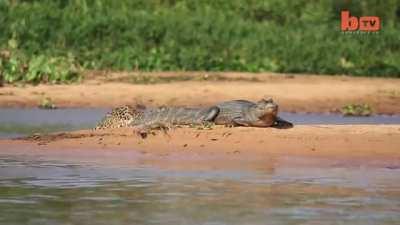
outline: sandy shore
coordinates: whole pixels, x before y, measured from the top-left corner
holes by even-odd
[[[336,76],[291,75],[263,73],[203,73],[199,72],[163,73],[124,73],[88,72],[83,82],[79,84],[65,85],[43,85],[19,87],[7,86],[0,88],[0,107],[36,107],[43,98],[50,97],[58,107],[112,107],[125,104],[141,103],[147,105],[180,105],[197,106],[214,104],[221,101],[235,99],[242,99],[257,100],[265,96],[271,96],[278,102],[282,111],[321,112],[327,112],[338,111],[342,106],[352,103],[367,103],[371,105],[375,113],[400,114],[400,79],[364,78]],[[185,76],[196,78],[189,81],[176,81],[168,83],[144,84],[134,84],[131,79],[136,76],[143,76],[160,78]]]
[[[127,150],[137,153],[136,159],[160,165],[168,164],[168,166],[190,168],[196,165],[204,167],[228,167],[240,168],[248,166],[267,165],[273,158],[283,158],[287,156],[293,157],[320,158],[313,163],[326,164],[339,162],[354,165],[360,164],[372,166],[384,166],[390,168],[400,168],[400,125],[321,125],[315,126],[299,125],[291,129],[255,128],[247,128],[243,127],[231,128],[217,126],[210,130],[198,130],[194,128],[177,128],[165,134],[160,131],[144,140],[133,134],[132,129],[122,129],[98,131],[85,130],[68,133],[61,133],[10,140],[0,140],[1,154],[24,150],[38,154],[39,150],[53,152],[72,152],[76,156],[92,150],[91,152],[99,152],[118,150]]]
[[[99,153],[120,150],[117,154],[122,154],[123,150],[135,152],[138,161],[154,162],[158,165],[180,166],[187,168],[197,165],[210,168],[221,166],[239,167],[269,164],[273,158],[284,158],[288,156],[295,156],[319,159],[312,161],[323,165],[331,163],[344,162],[356,165],[360,162],[370,165],[379,165],[391,168],[400,168],[400,125],[296,125],[293,129],[253,128],[238,127],[230,128],[216,126],[209,130],[198,130],[194,128],[177,128],[165,134],[158,132],[157,135],[142,139],[134,135],[131,129],[123,129],[99,131],[79,131],[38,136],[15,140],[0,140],[0,151],[4,154],[20,151],[37,154],[41,150],[47,154],[53,153],[68,154],[72,152],[76,157],[85,152]],[[148,105],[180,105],[197,106],[210,105],[224,100],[237,99],[257,100],[265,96],[271,96],[278,102],[282,111],[324,112],[336,111],[344,105],[351,103],[369,103],[376,113],[399,114],[400,110],[400,79],[362,78],[339,76],[325,76],[272,74],[230,73],[109,73],[105,72],[99,73],[87,73],[85,80],[81,84],[63,85],[44,85],[19,87],[7,86],[0,88],[0,107],[36,107],[39,101],[45,97],[50,97],[58,107],[112,107],[120,105],[140,103]],[[161,78],[183,76],[196,78],[189,81],[179,81],[150,84],[134,84],[129,81],[136,76],[143,76]]]

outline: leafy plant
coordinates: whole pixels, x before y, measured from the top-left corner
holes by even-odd
[[[0,49],[10,50],[12,54],[7,60],[2,59],[2,68],[6,82],[67,82],[78,79],[76,75],[77,65],[82,65],[84,69],[142,70],[146,71],[163,70],[240,71],[268,71],[292,73],[341,74],[361,76],[385,76],[400,77],[400,43],[397,39],[400,35],[399,18],[400,2],[396,0],[387,0],[384,4],[375,0],[354,1],[340,0],[312,1],[300,0],[296,1],[282,0],[207,0],[199,1],[189,0],[169,1],[121,0],[117,1],[91,0],[68,1],[54,0],[30,1],[15,0],[11,1],[0,1]],[[349,9],[354,16],[378,15],[384,24],[378,33],[344,34],[340,31],[340,13],[341,9]]]
[[[43,98],[40,102],[38,107],[42,109],[57,109],[57,107],[53,102],[53,101],[50,97],[47,97]]]
[[[370,105],[366,104],[350,104],[342,107],[341,111],[344,116],[371,116],[372,114],[372,108]]]
[[[20,82],[37,83],[41,82],[52,83],[66,83],[76,81],[80,79],[78,67],[75,64],[74,58],[70,57],[50,57],[43,55],[33,56],[29,59],[18,50],[5,50],[0,53],[0,71],[3,77],[4,81],[9,83]]]

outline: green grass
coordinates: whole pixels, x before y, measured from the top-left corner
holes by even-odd
[[[238,77],[230,77],[224,76],[220,74],[216,74],[208,75],[207,73],[203,74],[193,75],[182,74],[170,76],[162,76],[154,74],[150,75],[144,74],[138,73],[140,74],[133,74],[125,77],[113,79],[108,79],[108,81],[126,82],[136,84],[150,84],[169,83],[173,82],[196,81],[234,81],[257,82],[261,82],[262,80],[256,77],[244,77],[246,76]]]
[[[375,0],[348,1],[342,0],[311,1],[253,0],[121,0],[117,1],[95,0],[72,0],[68,1],[54,0],[0,0],[0,50],[9,51],[15,56],[15,60],[1,63],[3,74],[8,82],[22,81],[33,82],[45,81],[56,82],[65,82],[77,79],[76,68],[155,71],[185,70],[218,71],[246,71],[255,72],[264,71],[298,73],[333,74],[346,74],[358,76],[381,76],[400,77],[400,57],[399,0],[390,0],[383,2]],[[354,16],[376,15],[382,18],[382,30],[376,34],[343,34],[340,30],[340,9],[350,9]],[[29,69],[38,63],[40,68]],[[8,68],[15,66],[15,70]],[[48,70],[46,66],[53,68]]]

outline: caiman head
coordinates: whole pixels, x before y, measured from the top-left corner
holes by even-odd
[[[268,99],[263,99],[257,102],[253,110],[255,116],[261,120],[265,121],[269,121],[273,122],[277,116],[278,112],[278,105],[275,103],[274,102],[272,98],[266,98]]]
[[[140,116],[141,112],[136,108],[129,106],[123,106],[115,108],[109,113],[107,113],[105,117],[98,124],[95,128],[96,130],[98,129],[115,128],[128,127],[130,123]]]

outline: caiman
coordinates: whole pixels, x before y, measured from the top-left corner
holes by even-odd
[[[95,129],[115,128],[126,127],[134,127],[141,136],[145,137],[150,130],[158,128],[161,129],[167,129],[173,125],[204,125],[209,123],[213,123],[218,125],[235,126],[262,127],[289,128],[293,127],[293,124],[277,116],[278,112],[278,105],[271,99],[263,99],[255,103],[245,100],[235,100],[223,102],[211,107],[205,108],[171,107],[150,108],[135,106],[124,106],[115,108],[103,118],[103,120],[97,125]]]
[[[213,121],[219,112],[219,108],[214,106],[206,108],[171,107],[148,108],[141,106],[123,106],[115,108],[103,118],[103,120],[97,125],[95,129],[115,128],[126,127],[133,127],[137,129],[137,133],[144,137],[152,129],[160,128],[161,129],[166,129],[173,125],[203,125]]]
[[[262,127],[272,127],[284,129],[293,127],[293,124],[279,117],[278,116],[278,105],[270,98],[266,99],[263,99],[255,103],[250,101],[244,100],[235,100],[223,102],[215,106],[219,108],[219,112],[216,118],[214,119],[214,123],[218,125],[235,126]]]

